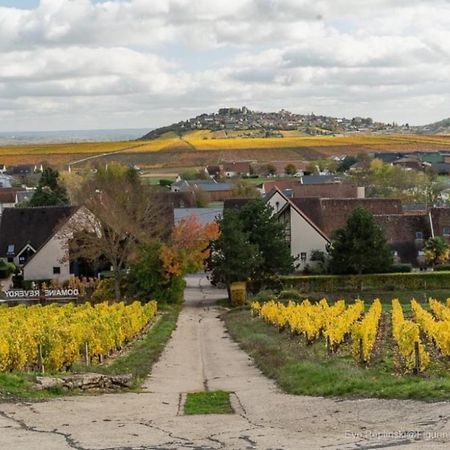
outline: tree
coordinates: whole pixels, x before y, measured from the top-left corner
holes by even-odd
[[[249,233],[244,231],[242,223],[239,218],[238,212],[234,210],[225,210],[222,219],[216,220],[220,230],[220,236],[211,242],[210,247],[210,255],[207,261],[207,268],[210,272],[210,278],[213,284],[225,284],[230,296],[230,284],[237,281],[245,281],[253,277],[261,263],[261,256],[257,245],[253,244],[249,241]]]
[[[286,241],[283,226],[277,219],[273,212],[272,207],[260,198],[248,202],[239,212],[239,218],[243,226],[244,232],[248,233],[248,238],[250,242],[258,247],[261,257],[261,264],[258,266],[255,279],[263,280],[275,274],[285,274],[293,271],[294,259],[291,257],[289,245]]]
[[[265,165],[263,169],[263,171],[264,175],[268,176],[272,176],[276,175],[277,171],[276,167],[272,164],[268,163],[270,164]]]
[[[85,220],[72,226],[71,231],[75,237],[72,245],[71,252],[73,257],[79,256],[91,261],[103,258],[111,265],[114,278],[114,286],[116,299],[121,299],[121,284],[125,270],[129,261],[141,246],[166,239],[170,233],[170,212],[165,205],[161,202],[161,198],[148,191],[141,185],[139,177],[135,170],[118,164],[110,164],[107,168],[98,170],[95,176],[85,181],[78,193],[78,203],[86,208]]]
[[[450,255],[450,247],[448,243],[441,237],[437,236],[428,239],[425,244],[424,250],[425,256],[427,263],[433,266],[437,264],[443,264],[449,261]]]
[[[349,217],[346,224],[343,228],[337,230],[333,233],[331,246],[329,250],[330,254],[330,269],[332,273],[339,274],[355,274],[385,272],[392,264],[392,254],[385,237],[384,232],[375,222],[372,214],[364,208],[356,208]]]
[[[169,246],[163,251],[163,255],[169,257],[170,253],[175,254],[174,258],[178,260],[182,274],[190,273],[194,273],[204,269],[205,263],[210,254],[209,245],[211,241],[219,237],[219,227],[216,222],[205,224],[201,224],[195,215],[189,215],[178,223],[173,230]]]
[[[286,175],[292,176],[296,174],[297,172],[297,168],[294,164],[290,163],[291,164],[287,164],[284,170]]]
[[[59,171],[49,168],[45,168],[42,174],[35,192],[33,196],[29,202],[29,206],[33,207],[44,206],[50,206],[65,205],[69,204],[69,200],[67,192],[64,186],[59,183]]]

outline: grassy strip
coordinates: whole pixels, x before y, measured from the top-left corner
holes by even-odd
[[[146,377],[150,372],[153,365],[158,359],[176,326],[178,315],[181,309],[181,305],[159,305],[160,318],[145,335],[134,343],[129,351],[113,360],[110,365],[96,365],[88,367],[80,365],[73,369],[75,373],[94,372],[113,375],[131,373],[134,379],[134,389],[139,389]],[[61,388],[56,388],[43,391],[36,391],[33,387],[33,380],[37,374],[17,372],[15,373],[0,373],[0,400],[15,399],[43,399],[63,395],[70,395],[70,392],[65,391]],[[65,375],[56,373],[50,376]]]
[[[230,393],[223,391],[206,391],[204,392],[188,393],[184,407],[184,414],[187,415],[212,414],[232,414],[233,412],[230,401]]]
[[[399,370],[395,354],[389,342],[388,331],[383,338],[388,343],[378,350],[378,354],[369,367],[363,367],[357,364],[351,356],[349,344],[344,344],[335,355],[327,355],[323,340],[308,346],[300,337],[291,338],[287,332],[279,333],[277,329],[257,318],[252,318],[248,310],[232,310],[224,316],[230,334],[253,359],[263,373],[277,382],[284,391],[293,394],[317,396],[334,396],[350,398],[365,398],[369,397],[424,400],[431,401],[450,400],[450,377],[447,364],[435,361],[430,366],[424,375],[416,376],[405,374]]]

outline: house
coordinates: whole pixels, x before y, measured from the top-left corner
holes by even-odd
[[[295,260],[295,264],[296,270],[302,271],[308,266],[316,264],[311,258],[315,251],[325,252],[330,241],[324,232],[299,208],[287,197],[280,190],[276,189],[266,198],[266,202],[271,204],[279,221],[283,224],[286,238],[289,243],[291,255]]]
[[[212,180],[180,180],[171,184],[171,192],[193,192],[197,199],[200,197],[207,203],[218,201],[222,201],[233,196],[233,192],[234,186],[229,183],[223,183]]]
[[[0,215],[2,214],[4,209],[6,208],[10,208],[15,206],[17,202],[16,195],[18,191],[17,189],[9,187],[10,188],[0,188]]]
[[[172,209],[177,208],[191,208],[195,206],[196,202],[195,193],[191,191],[163,191],[159,192],[152,192],[151,194],[157,201],[161,202],[162,205],[166,205]]]
[[[11,188],[12,186],[12,177],[4,173],[0,173],[0,188]]]
[[[41,280],[56,280],[62,283],[71,277],[71,267],[68,254],[69,242],[71,235],[70,229],[73,221],[82,220],[85,213],[81,208],[69,206],[58,206],[54,207],[22,208],[8,208],[3,211],[0,226],[0,260],[12,262],[23,271],[24,281]]]
[[[275,180],[265,182],[259,185],[258,188],[263,195],[270,193],[272,189],[276,188],[283,192],[289,197],[311,197],[334,198],[365,198],[365,189],[352,183],[336,183],[314,184],[302,184],[298,181],[290,180]]]
[[[307,215],[327,236],[331,236],[334,231],[345,226],[347,220],[351,213],[357,208],[365,208],[374,215],[383,215],[402,214],[403,212],[401,201],[396,199],[362,198],[292,198],[291,201]]]
[[[7,170],[7,168],[5,164],[0,164],[0,174],[2,175],[6,174]]]
[[[402,167],[403,168],[409,170],[415,170],[419,171],[424,169],[424,163],[421,162],[418,158],[414,157],[405,157],[398,159],[392,163],[393,165]]]
[[[227,178],[231,178],[239,176],[248,176],[252,173],[251,165],[253,161],[234,161],[230,162],[222,162],[223,168],[223,172]]]
[[[205,171],[207,175],[211,178],[218,179],[222,177],[223,171],[223,166],[221,165],[209,165],[205,167]]]
[[[24,191],[18,191],[16,194],[16,205],[22,205],[29,202],[33,196],[35,192],[34,190],[26,190]]]

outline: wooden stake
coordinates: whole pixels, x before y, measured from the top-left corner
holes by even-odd
[[[38,369],[40,373],[44,374],[45,371],[43,359],[42,345],[40,344],[38,344],[38,350],[37,348],[38,356]]]
[[[364,357],[363,344],[363,340],[361,337],[359,340],[359,355],[361,363],[364,363],[365,361]]]
[[[420,371],[420,367],[421,363],[420,359],[419,342],[416,341],[414,345],[415,359],[415,366],[413,372],[413,373],[417,375]]]
[[[85,343],[84,349],[84,353],[85,365],[88,366],[90,365],[89,350],[89,345],[87,341]]]

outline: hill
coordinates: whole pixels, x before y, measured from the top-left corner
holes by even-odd
[[[416,126],[411,128],[414,133],[421,134],[431,134],[450,135],[450,118],[448,118],[443,120],[426,125],[422,126]]]
[[[306,136],[333,136],[341,134],[394,133],[410,133],[409,126],[376,122],[372,118],[355,117],[350,119],[311,114],[297,114],[284,110],[277,112],[261,112],[253,111],[245,107],[239,108],[221,108],[215,113],[205,113],[192,118],[153,130],[142,137],[141,140],[157,139],[167,133],[174,133],[181,136],[190,131],[201,130],[216,132],[230,132],[239,133],[239,137],[255,137],[259,138],[270,137],[283,137],[283,132],[290,131],[299,133]]]

